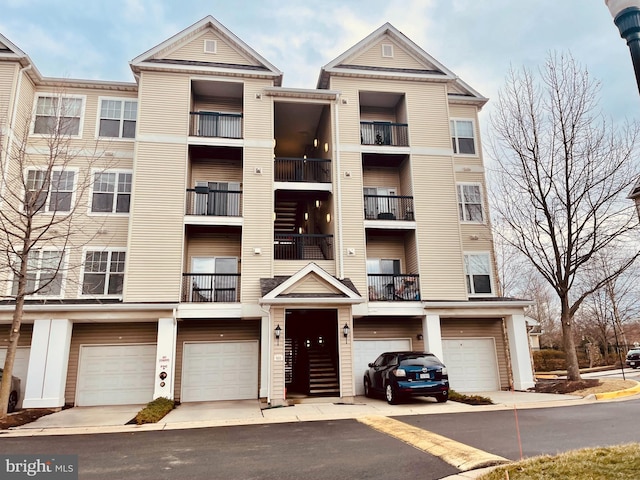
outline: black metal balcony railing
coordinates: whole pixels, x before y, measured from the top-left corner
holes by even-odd
[[[213,137],[238,139],[242,138],[242,114],[233,114],[214,112],[190,112],[191,121],[189,134],[192,136],[205,137]]]
[[[368,274],[368,296],[370,301],[420,301],[419,274]]]
[[[239,302],[239,284],[240,274],[217,274],[195,273],[183,273],[182,290],[182,302],[194,302],[198,303],[205,302],[230,303]]]
[[[360,122],[361,142],[362,145],[376,145],[399,146],[408,146],[408,124],[377,122]]]
[[[195,189],[186,189],[186,206],[185,215],[192,215],[217,216],[231,216],[236,217],[241,216],[242,192],[229,190],[212,190],[207,187],[196,187]]]
[[[274,258],[277,260],[333,260],[333,235],[313,234],[274,234]]]
[[[385,220],[407,220],[414,221],[413,196],[364,195],[364,211],[365,219],[370,220],[374,219]]]
[[[327,183],[331,183],[331,160],[327,159],[307,158],[296,158],[278,157],[274,159],[275,181],[294,182]]]

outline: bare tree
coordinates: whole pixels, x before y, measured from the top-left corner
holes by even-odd
[[[95,229],[87,229],[95,221],[87,217],[87,192],[93,181],[92,167],[97,166],[102,156],[98,153],[97,144],[90,146],[75,138],[80,117],[76,100],[59,93],[48,98],[37,106],[35,122],[31,122],[31,110],[18,111],[18,116],[0,129],[4,134],[0,139],[0,168],[3,183],[0,187],[0,267],[7,283],[4,298],[15,301],[4,368],[4,378],[11,378],[23,317],[26,297],[61,294],[61,276],[80,265],[80,261],[69,262],[70,251],[77,252],[95,235]],[[11,381],[3,381],[0,390],[0,417],[6,416],[10,392]],[[67,274],[66,281],[72,281]]]
[[[554,290],[560,304],[560,315],[569,380],[580,380],[572,320],[583,300],[631,266],[640,254],[638,250],[612,264],[607,272],[597,269],[593,256],[605,248],[620,249],[638,229],[638,221],[633,204],[625,198],[637,178],[637,167],[633,164],[639,130],[634,123],[619,129],[609,124],[598,112],[598,84],[571,56],[551,54],[537,75],[525,68],[519,71],[511,70],[504,88],[500,91],[491,123],[493,131],[491,154],[497,164],[493,187],[494,204],[498,220],[507,225],[508,230],[499,235],[523,254]],[[588,285],[579,279],[587,270],[594,274],[597,281]]]

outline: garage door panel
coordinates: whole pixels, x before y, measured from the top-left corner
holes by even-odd
[[[27,379],[30,348],[28,347],[17,347],[15,358],[14,360],[13,375],[21,380],[20,385],[20,390],[18,408],[21,408],[25,393]],[[6,358],[7,348],[0,348],[0,367],[3,366]]]
[[[205,401],[251,399],[257,398],[258,388],[258,359],[259,349],[258,342],[213,342],[191,343],[184,343],[183,353],[182,391],[181,398],[183,402],[192,401]]]
[[[464,392],[490,391],[499,389],[499,380],[494,338],[462,338],[460,339],[443,339],[443,359],[448,371],[451,388]]]
[[[368,364],[374,361],[382,353],[390,351],[406,351],[411,350],[411,339],[387,339],[365,340],[354,340],[353,352],[354,358],[354,373],[355,389],[356,395],[364,395],[364,391],[363,380],[364,374],[368,368]]]
[[[76,400],[78,406],[136,404],[143,404],[153,400],[155,370],[156,345],[119,345],[113,346],[85,345],[81,347]]]

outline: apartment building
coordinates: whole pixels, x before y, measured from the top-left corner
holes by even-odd
[[[384,350],[421,350],[433,352],[447,364],[452,387],[465,393],[534,386],[524,311],[529,302],[500,297],[490,231],[478,113],[487,100],[390,24],[385,24],[321,69],[315,90],[282,87],[283,73],[210,15],[130,61],[134,83],[46,78],[18,47],[0,35],[0,94],[6,113],[4,151],[13,149],[18,138],[25,138],[32,157],[37,159],[47,134],[64,123],[75,156],[46,191],[42,216],[65,210],[65,199],[83,196],[81,247],[64,249],[53,243],[33,252],[33,283],[47,279],[47,262],[63,258],[66,266],[49,286],[28,299],[14,374],[22,379],[25,407],[146,403],[159,395],[185,402],[260,398],[279,406],[294,398],[325,396],[349,401],[363,393],[363,370]],[[5,300],[0,306],[0,323],[10,325],[14,279],[5,271]],[[37,167],[25,170],[26,186],[38,184]],[[87,191],[74,191],[82,174],[91,180]],[[17,120],[21,111],[31,119],[23,125]],[[96,145],[100,155],[92,157],[87,145]],[[64,116],[53,108],[66,105]]]

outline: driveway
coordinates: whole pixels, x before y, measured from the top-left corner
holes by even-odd
[[[121,426],[126,424],[133,419],[138,412],[145,406],[143,405],[116,405],[114,406],[74,407],[41,417],[36,421],[16,428],[21,430],[34,429],[90,427],[102,427]]]

